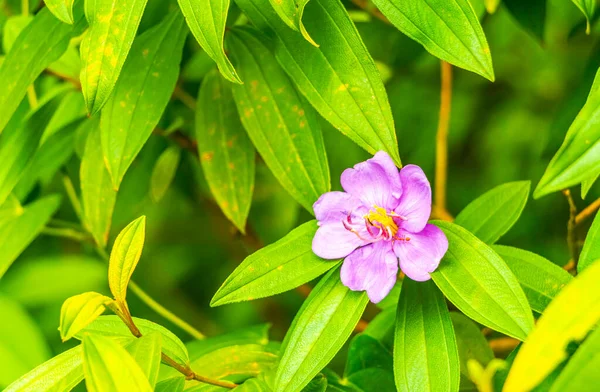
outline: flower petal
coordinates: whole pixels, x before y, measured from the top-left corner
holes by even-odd
[[[387,296],[396,282],[398,269],[398,261],[392,249],[391,243],[386,241],[380,241],[360,248],[351,253],[344,261],[341,270],[341,279],[344,285],[355,291],[366,290],[369,297],[373,303],[377,303]]]
[[[313,209],[317,220],[322,223],[326,222],[341,221],[359,210],[363,210],[361,202],[348,193],[344,192],[329,192],[322,195],[313,205]],[[364,211],[363,215],[368,212]]]
[[[408,277],[416,281],[425,281],[431,278],[430,273],[436,269],[448,249],[448,242],[446,236],[438,227],[431,224],[426,224],[425,228],[418,234],[402,231],[398,236],[411,238],[406,241],[396,241],[394,244],[394,252],[398,256],[401,270]]]
[[[402,188],[398,171],[393,162],[387,153],[380,151],[373,158],[355,165],[354,168],[346,169],[342,174],[341,179],[341,183],[344,190],[356,198],[360,199],[367,207],[371,208],[375,205],[390,210],[394,209],[398,205],[398,201],[402,193]]]
[[[345,257],[358,247],[369,243],[362,239],[356,234],[346,229],[340,221],[327,223],[319,227],[312,241],[312,251],[318,256],[325,259],[337,259]]]
[[[421,168],[415,165],[406,165],[401,169],[400,174],[403,190],[402,194],[395,212],[406,219],[401,224],[401,228],[413,233],[419,233],[426,225],[431,213],[431,189],[430,184]]]

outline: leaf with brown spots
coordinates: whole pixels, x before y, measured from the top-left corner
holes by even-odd
[[[227,41],[241,76],[247,81],[244,85],[233,85],[233,93],[243,124],[251,139],[267,165],[284,188],[304,207],[312,214],[312,205],[322,194],[330,191],[330,177],[328,163],[321,132],[316,113],[295,88],[292,82],[264,44],[257,30],[250,28],[233,29]]]
[[[244,234],[245,226],[251,203],[255,176],[255,154],[254,149],[239,119],[232,96],[230,85],[214,70],[205,77],[199,92],[196,116],[196,134],[202,168],[212,194],[226,217]]]
[[[115,189],[119,188],[124,175],[156,127],[169,101],[178,78],[183,46],[187,33],[183,17],[179,11],[172,11],[162,22],[140,35],[133,44],[130,55],[125,64],[120,78],[115,87],[113,94],[102,111],[101,118],[102,150]]]

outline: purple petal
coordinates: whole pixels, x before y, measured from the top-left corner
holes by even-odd
[[[402,193],[402,188],[398,171],[393,162],[387,153],[380,151],[373,158],[355,165],[354,168],[346,169],[342,174],[341,179],[341,183],[344,190],[356,198],[360,199],[367,207],[371,208],[376,205],[390,210],[395,208]]]
[[[364,245],[368,242],[359,238],[358,235],[346,229],[340,221],[327,223],[319,227],[312,241],[312,251],[318,256],[325,259],[337,259],[342,258],[348,255],[354,250],[360,246]]]
[[[324,194],[314,203],[313,208],[316,218],[320,223],[338,221],[345,219],[354,212],[362,208],[362,204],[360,201],[349,194],[344,192],[329,192]]]
[[[404,231],[398,234],[399,237],[407,237],[411,239],[407,241],[396,241],[394,244],[394,252],[398,256],[401,270],[407,276],[416,281],[425,281],[431,278],[430,273],[434,271],[438,266],[442,258],[448,249],[448,242],[444,233],[437,227],[431,224],[427,224],[421,232],[416,234]]]
[[[351,253],[344,261],[341,270],[341,279],[344,285],[355,291],[366,290],[369,297],[373,303],[377,303],[387,296],[396,282],[398,269],[398,260],[394,253],[390,242],[380,241],[360,248]]]
[[[401,227],[409,232],[416,233],[420,232],[426,225],[431,213],[431,188],[429,182],[421,168],[415,165],[407,165],[401,169],[400,174],[403,190],[401,198],[395,211],[396,213],[406,219],[401,223]]]

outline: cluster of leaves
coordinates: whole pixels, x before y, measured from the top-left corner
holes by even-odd
[[[278,295],[320,279],[296,314],[282,342],[270,341],[266,324],[208,338],[179,320],[130,281],[144,247],[146,218],[134,219],[114,240],[109,258],[105,257],[111,234],[121,224],[117,197],[126,199],[121,209],[134,209],[140,182],[134,171],[148,173],[149,197],[158,204],[174,180],[186,149],[220,211],[244,236],[256,181],[263,165],[307,217],[319,195],[331,190],[330,167],[322,130],[324,121],[369,153],[385,150],[401,168],[396,128],[384,81],[385,65],[374,61],[345,4],[338,0],[227,0],[177,1],[47,0],[44,7],[23,2],[21,14],[2,19],[4,56],[0,59],[0,222],[0,278],[39,234],[60,235],[81,242],[109,261],[108,282],[112,297],[88,290],[64,301],[58,325],[63,342],[75,338],[83,343],[35,367],[49,355],[32,353],[7,379],[8,391],[66,391],[83,382],[89,391],[140,390],[183,391],[236,389],[254,391],[370,391],[376,385],[383,390],[519,390],[581,388],[596,382],[600,334],[593,330],[599,320],[600,217],[596,218],[582,248],[571,243],[579,275],[574,277],[537,253],[496,243],[519,220],[530,194],[530,181],[511,182],[495,187],[466,206],[453,222],[433,220],[449,239],[449,250],[430,282],[419,283],[404,278],[384,302],[366,329],[351,340],[343,375],[327,367],[358,326],[369,302],[365,293],[351,291],[340,282],[340,261],[324,261],[312,253],[311,242],[318,225],[310,218],[277,241],[252,253],[227,277],[210,302],[214,307]],[[480,21],[486,12],[494,13],[500,2],[374,0],[356,4],[385,20],[438,59],[495,81],[491,52]],[[600,129],[597,125],[600,79],[597,75],[587,99],[533,193],[536,198],[581,184],[584,199],[600,173]],[[128,288],[147,304],[197,339],[185,344],[167,328],[132,315],[126,295]],[[545,15],[546,1],[526,6],[515,0],[502,2],[521,26],[538,36]],[[523,343],[499,363],[479,326]],[[62,205],[55,186],[58,178],[79,223],[52,219]],[[151,147],[154,133],[163,139],[158,158],[144,164],[141,151]],[[573,1],[585,16],[588,34],[594,21],[595,1]],[[183,77],[180,65],[190,42],[197,43],[190,61],[194,74]],[[21,308],[0,298],[2,317],[18,320]],[[200,84],[196,101],[179,82],[183,78]],[[285,212],[277,211],[274,220],[284,219]],[[186,106],[173,105],[173,95]],[[116,315],[102,316],[107,308]]]

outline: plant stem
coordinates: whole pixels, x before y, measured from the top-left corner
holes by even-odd
[[[29,105],[32,110],[36,108],[38,105],[38,101],[34,85],[33,84],[28,87],[27,92],[27,96]]]
[[[575,265],[576,266],[578,261],[579,255],[579,248],[577,243],[577,239],[575,233],[576,224],[577,208],[571,195],[570,190],[562,190],[568,202],[569,206],[570,217],[567,225],[567,241],[570,252]]]
[[[575,220],[575,224],[577,225],[579,224],[588,218],[595,212],[600,208],[600,198],[593,202],[587,207],[583,209],[580,213],[576,215]]]
[[[84,222],[82,214],[82,207],[79,199],[76,192],[73,184],[69,176],[65,173],[63,173],[62,178],[65,191],[69,199],[73,209],[78,218],[80,222]]]
[[[195,111],[196,105],[196,100],[189,94],[178,85],[174,88],[173,97],[177,98],[179,100],[186,106],[193,111]]]
[[[446,194],[447,172],[448,148],[448,135],[452,94],[452,66],[445,61],[441,61],[441,82],[440,105],[439,118],[436,141],[436,157],[435,180],[435,204],[439,211],[446,211]]]
[[[69,228],[45,227],[40,234],[42,234],[50,236],[66,238],[74,240],[80,242],[84,242],[90,238],[88,234]]]

